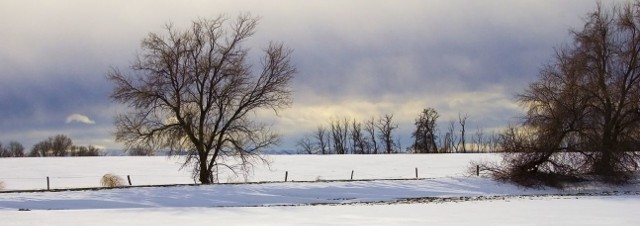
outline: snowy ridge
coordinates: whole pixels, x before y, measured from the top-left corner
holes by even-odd
[[[429,200],[431,198],[458,198],[462,197],[479,199],[491,197],[567,195],[606,194],[637,195],[640,191],[640,187],[635,184],[623,187],[613,187],[593,184],[583,187],[576,187],[566,190],[549,188],[541,189],[529,189],[496,182],[486,178],[470,177],[452,177],[444,178],[415,180],[334,182],[320,183],[276,183],[254,184],[224,184],[193,186],[135,188],[91,191],[76,191],[36,193],[23,193],[3,194],[0,198],[0,209],[61,210],[84,209],[110,209],[200,207],[236,207],[281,206],[324,204],[382,203],[391,203],[417,199]]]

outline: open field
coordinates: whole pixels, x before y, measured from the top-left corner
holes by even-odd
[[[256,164],[247,176],[234,174],[224,168],[220,168],[219,181],[223,183],[275,181],[284,181],[285,172],[288,172],[288,181],[346,180],[351,178],[351,171],[354,171],[354,179],[392,179],[415,178],[415,168],[418,168],[419,178],[431,178],[457,176],[464,176],[471,160],[488,160],[497,161],[499,156],[492,154],[440,154],[436,155],[270,155],[265,157],[271,164]],[[0,158],[0,165],[2,169],[0,179],[5,182],[6,190],[17,190],[46,189],[46,177],[50,176],[51,189],[64,188],[94,187],[99,186],[100,178],[105,174],[110,173],[124,177],[130,175],[133,185],[188,184],[194,184],[190,168],[180,170],[181,165],[181,159],[162,157],[163,156],[146,157],[112,156],[108,157],[43,158]]]
[[[621,187],[612,187],[596,183],[588,183],[563,190],[553,189],[528,189],[492,181],[486,178],[465,175],[471,160],[499,160],[496,155],[471,154],[439,155],[314,156],[310,155],[286,156],[269,156],[271,167],[257,165],[246,181],[283,181],[285,171],[289,171],[289,180],[314,182],[300,182],[249,184],[219,184],[215,185],[135,188],[83,191],[8,193],[0,194],[0,225],[201,225],[205,224],[236,225],[513,225],[638,225],[637,210],[640,206],[640,186],[637,182]],[[43,178],[49,175],[56,187],[97,187],[101,175],[107,173],[132,176],[135,184],[160,184],[193,183],[190,171],[177,171],[180,166],[175,160],[162,157],[95,157],[97,158],[0,159],[0,166],[12,174],[0,175],[7,185],[7,189],[27,189],[42,188]],[[415,168],[419,168],[420,180],[382,180],[325,182],[334,179],[349,179],[352,169],[355,179],[384,179],[415,178]],[[230,182],[241,182],[246,178],[222,174]]]

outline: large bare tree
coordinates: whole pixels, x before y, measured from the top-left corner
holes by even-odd
[[[251,119],[252,113],[263,108],[277,111],[291,104],[290,82],[296,71],[290,60],[291,50],[280,43],[271,43],[265,48],[260,67],[255,72],[248,62],[248,49],[242,46],[243,42],[254,35],[259,19],[248,14],[243,14],[234,19],[223,16],[212,19],[200,19],[193,21],[188,29],[181,30],[167,24],[163,34],[150,33],[142,42],[142,49],[131,66],[132,72],[128,74],[114,67],[106,76],[115,86],[111,97],[113,101],[127,105],[132,111],[116,116],[116,140],[130,147],[149,145],[170,150],[172,154],[187,154],[185,165],[194,165],[194,174],[202,184],[214,183],[214,171],[224,164],[220,159],[226,156],[233,156],[240,160],[242,166],[250,164],[253,157],[259,157],[259,151],[276,143],[280,139],[268,127]]]
[[[639,165],[640,156],[637,151],[640,144],[640,0],[607,9],[600,4],[585,17],[585,26],[580,30],[571,31],[573,43],[557,49],[556,55],[552,62],[540,71],[540,79],[531,84],[527,90],[519,96],[519,101],[528,109],[524,125],[532,134],[534,142],[516,142],[518,148],[512,153],[507,154],[505,160],[509,172],[507,176],[521,181],[546,180],[550,178],[579,177],[586,175],[596,175],[607,181],[618,183],[626,182]]]

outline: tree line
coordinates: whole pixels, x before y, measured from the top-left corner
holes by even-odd
[[[475,153],[500,152],[504,135],[494,133],[488,134],[479,128],[472,134],[468,134],[467,125],[468,115],[459,115],[458,120],[449,122],[447,127],[443,134],[438,127],[437,120],[440,116],[434,108],[425,108],[416,118],[414,124],[415,128],[412,134],[413,143],[404,149],[396,133],[399,127],[393,120],[393,114],[386,114],[377,118],[373,117],[364,121],[347,118],[335,118],[329,121],[328,125],[320,125],[313,131],[305,135],[296,142],[297,152],[304,154],[382,154],[405,153]]]
[[[388,154],[401,152],[400,142],[394,138],[394,132],[399,126],[393,122],[393,115],[387,114],[377,119],[373,118],[364,122],[357,122],[359,121],[346,118],[333,120],[326,126],[320,125],[313,133],[303,137],[296,143],[300,153],[313,154],[380,154],[384,153]]]
[[[11,141],[5,146],[0,141],[0,157],[53,157],[76,156],[98,156],[102,155],[100,149],[92,145],[82,146],[73,145],[72,139],[62,133],[48,138],[35,144],[29,152],[25,152],[24,146],[20,143],[16,141]]]

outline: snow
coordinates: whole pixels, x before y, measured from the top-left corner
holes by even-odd
[[[0,224],[7,226],[38,225],[90,225],[94,226],[129,225],[179,225],[183,226],[208,225],[442,225],[490,225],[494,226],[531,225],[559,226],[576,225],[587,226],[591,225],[598,226],[604,225],[635,226],[640,225],[640,218],[636,217],[640,201],[640,196],[610,196],[606,197],[562,198],[518,199],[503,201],[478,201],[454,203],[382,205],[324,206],[272,207],[208,208],[153,208],[141,210],[133,209],[48,211],[32,211],[28,212],[10,211],[0,211]]]
[[[78,191],[0,193],[0,225],[202,225],[206,224],[227,225],[640,225],[636,212],[640,205],[640,187],[637,183],[620,187],[591,183],[562,190],[554,189],[527,189],[509,184],[499,183],[483,177],[470,176],[466,173],[470,161],[486,160],[495,161],[499,157],[491,154],[468,154],[464,155],[389,155],[363,156],[359,155],[339,156],[268,156],[271,166],[256,165],[247,181],[283,181],[284,171],[289,171],[289,180],[311,182],[279,182],[244,184],[186,185],[166,187],[147,187]],[[67,180],[58,187],[95,187],[102,174],[134,175],[134,183],[158,184],[193,183],[190,171],[179,171],[179,160],[160,157],[95,157],[91,158],[36,158],[0,159],[0,165],[3,169],[0,179],[7,183],[7,189],[28,189],[41,188],[44,176]],[[331,179],[349,179],[352,169],[355,179],[386,178],[390,180],[343,181],[324,181]],[[245,177],[233,177],[223,172],[229,182],[245,181]],[[422,179],[414,180],[416,166]],[[38,178],[32,181],[23,178]]]
[[[0,198],[0,209],[18,209],[22,208],[48,210],[133,208],[184,207],[239,207],[312,204],[373,202],[394,200],[404,198],[436,197],[485,196],[496,196],[528,194],[559,194],[563,192],[552,189],[544,190],[524,189],[510,185],[501,184],[481,178],[443,178],[435,179],[397,181],[365,181],[343,182],[247,184],[165,187],[118,189],[94,191],[79,191],[32,193],[15,193],[3,194]]]
[[[403,154],[399,155],[270,155],[265,157],[270,164],[256,164],[246,178],[242,175],[237,176],[224,168],[220,168],[219,180],[224,183],[237,182],[283,181],[287,171],[289,181],[343,180],[350,179],[352,169],[354,173],[354,179],[384,179],[415,178],[415,168],[418,168],[419,178],[429,178],[453,176],[463,176],[471,160],[497,160],[500,156],[493,154],[454,154],[416,155]],[[107,157],[38,158],[0,158],[0,165],[3,169],[0,173],[0,180],[4,181],[7,190],[19,190],[46,189],[46,176],[50,177],[50,185],[52,189],[61,188],[96,187],[104,174],[111,173],[125,178],[129,175],[134,185],[185,184],[194,184],[190,167],[180,170],[183,159],[158,156],[149,157],[111,156]]]

